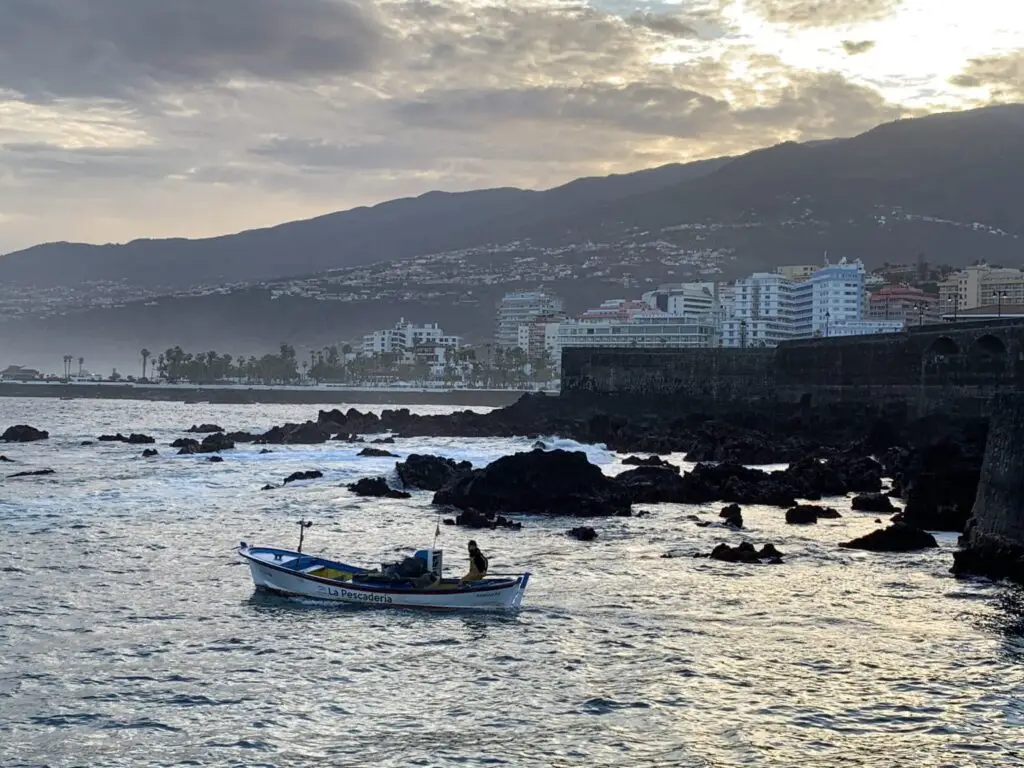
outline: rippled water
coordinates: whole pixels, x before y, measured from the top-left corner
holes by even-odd
[[[785,526],[779,509],[749,507],[744,533],[696,526],[687,515],[716,519],[717,507],[652,506],[651,517],[596,521],[601,539],[588,545],[564,537],[569,521],[528,519],[521,532],[473,532],[498,573],[530,568],[534,575],[519,615],[438,614],[302,604],[254,595],[248,572],[231,552],[238,541],[293,546],[300,515],[317,520],[305,548],[372,564],[430,542],[436,518],[426,493],[407,501],[356,500],[341,485],[357,477],[390,470],[394,460],[355,458],[358,446],[277,447],[266,456],[250,445],[226,453],[222,464],[176,455],[166,444],[194,421],[215,421],[230,429],[259,429],[316,415],[309,406],[226,406],[100,401],[0,400],[0,427],[25,421],[52,432],[48,442],[0,447],[16,464],[0,465],[0,473],[52,466],[55,476],[0,481],[0,766],[482,766],[1024,766],[1022,595],[1012,587],[953,579],[948,573],[955,536],[941,535],[939,551],[908,555],[877,555],[837,549],[836,543],[874,528],[874,516],[848,512],[846,499],[832,501],[846,517],[809,527]],[[774,542],[787,556],[785,565],[750,567],[661,554],[671,550],[688,553],[743,539]],[[481,463],[529,445],[529,440],[400,439],[395,452],[436,452]],[[142,460],[140,446],[78,443],[117,429],[157,436],[160,458]],[[448,569],[464,569],[466,532],[442,527]],[[325,478],[267,492],[257,490],[299,469],[321,469]],[[611,473],[622,470],[614,454],[588,446],[590,457]]]

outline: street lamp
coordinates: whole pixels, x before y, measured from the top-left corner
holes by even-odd
[[[1001,318],[1001,306],[1002,298],[1007,295],[1007,291],[997,291],[993,294],[997,299],[997,318]]]

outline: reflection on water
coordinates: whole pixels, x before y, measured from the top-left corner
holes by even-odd
[[[955,535],[940,535],[940,550],[895,557],[842,550],[836,544],[873,528],[873,516],[849,512],[847,501],[829,500],[845,517],[810,527],[786,527],[779,509],[745,509],[746,532],[696,527],[688,514],[715,521],[718,507],[659,506],[649,518],[597,520],[600,539],[587,545],[563,536],[573,522],[529,519],[521,532],[472,532],[499,572],[530,568],[534,573],[522,612],[511,615],[411,611],[301,603],[253,591],[247,570],[232,554],[237,541],[292,546],[299,517],[316,519],[305,547],[369,565],[430,541],[437,520],[426,493],[407,501],[354,500],[342,486],[354,477],[391,471],[388,460],[358,458],[350,445],[278,447],[263,456],[251,445],[226,454],[221,465],[175,455],[165,445],[193,421],[215,421],[230,429],[257,429],[314,415],[316,408],[156,404],[6,401],[3,421],[33,423],[55,435],[48,443],[3,448],[19,469],[52,465],[55,476],[0,484],[0,766],[101,766],[179,765],[510,766],[998,766],[1021,765],[1024,594],[1016,588],[948,575]],[[788,556],[782,566],[745,567],[661,553],[709,551],[717,541],[772,541]],[[436,451],[481,463],[532,441],[415,439],[397,441],[396,453]],[[144,461],[135,446],[77,444],[112,429],[157,435],[161,457]],[[463,570],[466,533],[446,527],[442,534],[448,570]],[[325,478],[263,493],[258,488],[300,469],[321,469]],[[612,473],[621,468],[609,453],[590,447],[590,455]]]

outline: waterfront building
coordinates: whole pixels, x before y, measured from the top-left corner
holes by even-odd
[[[904,327],[903,321],[866,319],[865,271],[861,261],[849,262],[844,258],[838,264],[822,266],[805,280],[793,280],[778,272],[761,272],[737,281],[733,300],[721,332],[722,345],[730,347],[772,347],[785,340],[824,336],[844,336],[897,331]]]
[[[566,347],[610,347],[657,348],[706,347],[718,346],[717,330],[710,324],[698,322],[687,317],[671,315],[659,310],[646,309],[632,313],[628,319],[605,318],[562,322],[558,327],[558,355]]]
[[[559,315],[563,310],[563,303],[560,298],[544,291],[520,291],[505,294],[499,304],[496,315],[495,342],[500,347],[516,347],[519,342],[519,327],[530,323],[539,316]]]
[[[717,286],[716,282],[702,282],[698,283],[687,283],[662,286],[655,290],[642,294],[642,300],[649,308],[666,312],[671,315],[691,318],[695,320],[706,321],[715,316],[718,305]]]
[[[558,344],[558,330],[562,319],[551,316],[540,315],[530,323],[519,326],[519,337],[517,345],[525,354],[528,360],[545,360],[551,364],[558,364],[560,360],[560,354]]]
[[[417,325],[407,322],[402,318],[393,328],[375,331],[364,336],[362,348],[363,354],[369,356],[385,354],[396,355],[405,362],[409,362],[426,357],[441,358],[442,363],[447,350],[457,350],[461,345],[461,337],[445,334],[438,324]]]
[[[808,279],[822,267],[816,265],[785,265],[777,268],[776,272],[786,278],[795,282],[801,282]]]
[[[939,284],[939,307],[943,313],[989,306],[1024,304],[1024,273],[1020,269],[996,267],[982,264],[971,266],[950,275]]]
[[[905,284],[898,285],[886,285],[868,296],[868,320],[897,321],[903,322],[907,325],[920,325],[939,322],[939,296]]]

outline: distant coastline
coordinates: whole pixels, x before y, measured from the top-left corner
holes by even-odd
[[[205,385],[118,383],[0,382],[0,397],[31,397],[77,399],[114,399],[227,404],[374,404],[472,406],[499,407],[513,403],[523,395],[525,390],[389,388],[356,388],[329,386]]]

